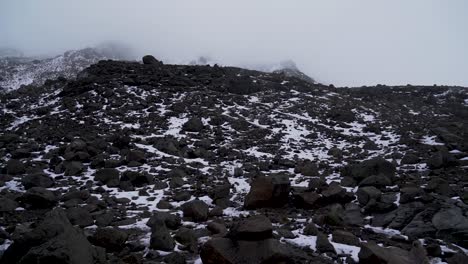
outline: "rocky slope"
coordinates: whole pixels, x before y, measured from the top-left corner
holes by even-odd
[[[0,248],[3,253],[0,263],[372,263],[467,263],[468,233],[468,90],[460,87],[365,87],[348,89],[316,84],[280,73],[266,73],[230,67],[166,65],[151,57],[144,57],[143,62],[100,61],[81,72],[75,80],[58,79],[37,87],[24,87],[0,96]]]
[[[43,84],[46,80],[51,79],[64,78],[71,79],[75,78],[78,73],[92,64],[96,63],[100,60],[109,59],[124,59],[128,58],[129,50],[122,46],[115,44],[104,44],[97,47],[78,50],[71,50],[57,56],[44,58],[30,57],[23,56],[19,51],[8,49],[0,49],[0,93],[3,92],[17,89],[24,85],[39,86]]]

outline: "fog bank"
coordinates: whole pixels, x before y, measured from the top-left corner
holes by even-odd
[[[180,0],[160,1],[81,0],[77,1],[49,0],[1,0],[0,5],[0,47],[13,47],[29,55],[57,54],[66,50],[98,45],[104,42],[113,41],[127,45],[139,56],[150,53],[167,62],[177,63],[188,62],[200,56],[206,56],[225,65],[235,65],[272,64],[292,59],[302,71],[321,82],[344,86],[354,86],[378,84],[443,84],[468,86],[468,18],[466,14],[468,2],[461,0],[397,0],[389,1],[367,0],[340,1],[336,0],[308,1],[224,1],[216,0],[184,1]]]

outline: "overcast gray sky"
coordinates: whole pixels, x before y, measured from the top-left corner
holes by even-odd
[[[291,58],[306,73],[322,82],[343,86],[357,86],[381,83],[390,84],[444,84],[468,86],[468,0],[332,0],[312,1],[238,0],[234,1],[212,0],[172,0],[168,1],[148,0],[131,1],[109,0],[82,0],[76,1],[54,0],[0,0],[0,46],[16,47],[28,54],[55,54],[70,49],[76,49],[98,44],[104,41],[120,41],[132,46],[139,55],[150,53],[166,61],[173,62],[188,61],[202,55],[207,55],[224,64],[242,65],[272,63]]]

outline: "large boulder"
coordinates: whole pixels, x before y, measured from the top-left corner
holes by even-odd
[[[156,211],[150,218],[146,224],[149,227],[153,230],[157,229],[160,225],[164,225],[169,228],[172,229],[176,229],[180,227],[181,225],[181,220],[180,216],[176,214],[172,214],[168,212],[160,212]]]
[[[29,189],[19,198],[22,203],[29,205],[33,208],[50,208],[57,204],[58,200],[57,196],[51,191],[41,187],[33,187]]]
[[[458,164],[458,161],[451,154],[446,151],[438,151],[430,156],[426,163],[430,169],[437,169],[449,167],[454,166]]]
[[[197,222],[206,221],[208,218],[209,209],[208,205],[204,202],[200,200],[193,200],[191,201],[186,203],[182,205],[182,209],[184,217],[190,217],[193,221]]]
[[[41,173],[36,173],[38,174],[32,174],[24,176],[21,181],[25,189],[29,189],[33,187],[40,187],[47,188],[52,187],[54,183],[52,178],[46,175]]]
[[[23,264],[42,263],[86,264],[90,264],[105,263],[105,256],[103,251],[100,251],[91,245],[82,231],[72,226],[68,220],[65,212],[61,209],[56,209],[47,213],[43,221],[33,230],[25,233],[14,238],[13,243],[4,253],[0,261],[1,264],[19,263]]]
[[[82,207],[73,207],[68,209],[67,210],[67,216],[70,221],[73,225],[77,225],[81,227],[85,227],[90,226],[94,224],[94,221],[89,211]]]
[[[204,126],[202,120],[198,117],[191,117],[187,122],[183,124],[182,129],[189,132],[200,132],[203,130]]]
[[[13,175],[17,175],[21,174],[25,172],[25,166],[20,160],[14,159],[10,159],[6,164],[6,165],[5,169],[7,174]]]
[[[275,263],[291,263],[294,258],[294,255],[290,249],[285,245],[274,239],[269,239],[257,241],[244,241],[246,240],[235,241],[228,238],[214,238],[204,244],[201,249],[200,255],[203,263],[206,264],[224,264],[247,263],[256,263],[260,264]]]
[[[250,191],[245,198],[244,205],[245,209],[253,209],[267,207],[281,207],[285,205],[288,201],[289,194],[290,190],[290,183],[288,175],[273,175],[268,177],[260,176],[254,179],[251,185]]]
[[[116,169],[112,168],[106,168],[96,171],[95,176],[95,180],[110,187],[115,187],[119,185],[120,172]]]
[[[349,165],[344,168],[342,172],[343,176],[353,177],[355,180],[359,182],[366,178],[374,175],[378,175],[382,174],[390,179],[393,179],[396,170],[395,165],[388,161],[380,157],[376,157],[362,162],[357,164]]]
[[[171,251],[173,250],[175,246],[175,242],[166,226],[164,224],[152,230],[151,238],[150,239],[150,248],[153,249],[165,251]]]
[[[229,238],[240,240],[261,240],[273,237],[272,236],[272,224],[266,216],[262,215],[257,215],[255,216],[251,216],[236,223],[231,228],[228,234]]]
[[[154,56],[150,55],[146,55],[144,56],[143,56],[142,60],[143,64],[150,65],[160,66],[164,64],[163,63],[155,58]]]
[[[424,264],[429,262],[423,251],[420,246],[414,246],[412,250],[410,251],[395,247],[390,247],[386,248],[378,246],[375,242],[369,242],[367,243],[362,243],[361,249],[358,255],[359,259],[359,263],[368,264],[380,263],[403,264]]]
[[[90,240],[94,245],[102,247],[109,251],[118,251],[122,250],[129,235],[125,232],[115,228],[98,228],[95,233],[90,239]]]
[[[13,211],[19,206],[17,202],[11,199],[4,197],[0,197],[0,213],[7,212],[11,212]]]

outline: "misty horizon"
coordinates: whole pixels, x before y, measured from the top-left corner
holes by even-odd
[[[294,61],[300,70],[320,82],[340,86],[357,86],[381,84],[394,85],[449,85],[468,86],[468,51],[467,22],[463,14],[468,5],[462,1],[393,1],[389,3],[373,1],[355,1],[351,3],[340,1],[297,1],[295,5],[273,1],[222,3],[218,1],[174,1],[167,3],[152,1],[140,1],[136,3],[127,3],[123,1],[93,1],[68,2],[49,0],[45,1],[1,1],[0,6],[0,47],[10,47],[22,51],[26,56],[57,55],[68,50],[92,47],[105,43],[119,43],[133,51],[131,57],[136,59],[148,53],[168,63],[187,63],[202,56],[222,65],[246,67],[254,65],[272,65],[289,60]]]

